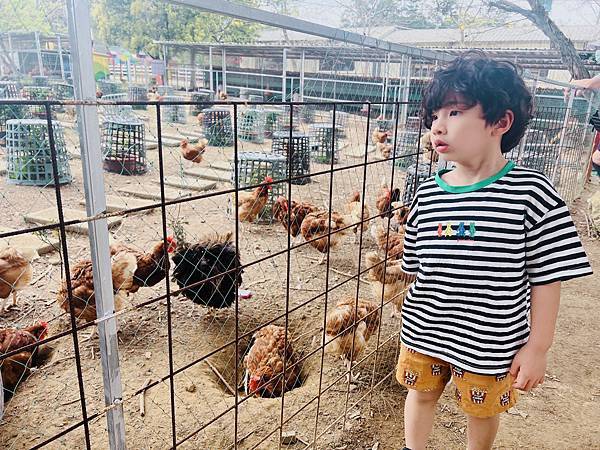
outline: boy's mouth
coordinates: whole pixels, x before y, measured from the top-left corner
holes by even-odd
[[[436,151],[440,153],[443,153],[447,151],[448,149],[448,144],[443,141],[439,140],[435,140],[433,143],[433,145]]]

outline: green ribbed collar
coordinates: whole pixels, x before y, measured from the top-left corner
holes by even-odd
[[[436,173],[435,178],[436,183],[444,190],[451,193],[464,193],[476,191],[485,187],[493,183],[508,173],[516,164],[512,161],[508,161],[506,164],[498,173],[476,183],[470,185],[460,186],[452,186],[448,184],[442,179],[442,175],[453,169],[443,169]]]

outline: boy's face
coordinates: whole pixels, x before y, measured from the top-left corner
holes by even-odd
[[[495,128],[486,123],[481,105],[470,106],[460,95],[450,94],[446,98],[443,106],[432,114],[432,124],[431,129],[433,146],[437,153],[443,156],[445,160],[459,163],[471,161],[475,158],[480,159],[488,155],[492,156],[495,148],[499,150],[502,134],[495,133]]]

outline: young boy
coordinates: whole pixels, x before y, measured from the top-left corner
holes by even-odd
[[[456,59],[446,68],[437,72],[425,93],[423,119],[430,130],[435,151],[456,165],[453,170],[443,170],[419,187],[407,220],[402,268],[406,273],[416,275],[416,280],[410,288],[402,309],[401,350],[397,370],[397,380],[409,389],[405,405],[405,429],[406,449],[424,450],[432,427],[436,404],[449,380],[454,380],[456,401],[468,417],[468,450],[491,449],[497,432],[500,414],[514,405],[517,400],[516,389],[528,391],[544,381],[547,353],[552,343],[559,303],[561,281],[593,273],[565,204],[546,177],[537,171],[516,166],[502,156],[518,144],[531,117],[531,96],[517,70],[511,63],[494,61],[479,53]]]

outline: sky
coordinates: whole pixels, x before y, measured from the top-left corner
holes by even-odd
[[[551,18],[558,24],[571,25],[594,25],[598,23],[598,14],[600,10],[600,0],[554,0],[551,14]],[[296,2],[298,10],[302,12],[298,17],[307,20],[322,24],[336,27],[340,25],[342,10],[342,5],[346,0],[299,0]],[[524,1],[515,1],[519,5],[525,5]]]

